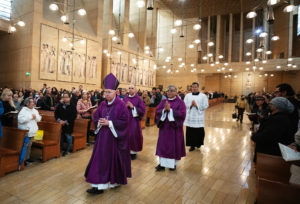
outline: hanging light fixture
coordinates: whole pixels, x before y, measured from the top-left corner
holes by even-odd
[[[271,40],[274,41],[276,41],[280,39],[279,36],[272,36]]]
[[[128,37],[131,38],[135,37],[134,36],[134,33],[128,33]]]
[[[148,0],[147,5],[147,10],[153,10],[154,8],[154,0]]]
[[[247,18],[251,19],[256,17],[257,15],[258,14],[254,11],[250,11],[246,16]]]
[[[193,49],[191,48],[194,48],[194,46],[195,45],[191,44],[190,43],[189,48]]]
[[[137,7],[139,8],[143,8],[145,5],[145,1],[143,0],[138,0],[136,3]]]
[[[267,60],[263,60],[262,63],[265,64],[267,63]]]
[[[247,56],[251,56],[251,52],[247,52],[246,55]]]
[[[251,39],[247,39],[246,42],[248,44],[249,44],[253,43],[253,39],[249,38]]]
[[[14,26],[10,26],[8,32],[11,33],[16,32],[16,27]]]
[[[248,66],[251,62],[250,61],[246,61],[246,63]]]
[[[62,42],[67,42],[67,38],[65,37],[63,37],[62,40]]]
[[[224,66],[228,66],[228,63],[226,62],[225,61]]]
[[[212,42],[208,42],[208,46],[210,47],[214,46],[214,43]]]
[[[62,15],[60,19],[61,19],[62,22],[66,24],[68,19],[69,18],[65,15]]]
[[[82,8],[77,11],[78,15],[82,16],[86,15],[86,10]]]
[[[225,57],[223,55],[219,55],[218,57],[219,59],[223,59]]]
[[[267,55],[269,55],[273,53],[269,50],[267,51],[266,52]]]
[[[49,6],[49,9],[53,11],[57,11],[59,9],[57,4],[53,3],[52,2]]]
[[[259,37],[262,38],[267,37],[268,33],[267,35],[267,32],[263,32],[259,34]]]
[[[24,27],[25,26],[25,22],[23,21],[18,21],[17,23],[20,27]]]
[[[277,64],[276,69],[280,69],[281,67],[282,66],[278,65]]]
[[[207,60],[207,57],[205,56],[202,57],[203,60]]]
[[[174,28],[173,28],[170,30],[171,34],[174,34],[178,31]]]
[[[181,26],[182,25],[182,21],[183,20],[179,19],[175,21],[174,25],[177,26]]]
[[[113,35],[111,36],[115,35],[115,31],[111,29],[110,31],[109,29],[109,35]]]
[[[196,39],[194,42],[194,43],[199,44],[201,42],[200,39]]]
[[[193,28],[194,30],[198,30],[201,29],[201,25],[198,23],[194,25]]]
[[[294,11],[294,9],[295,11],[297,7],[296,6],[291,4],[291,5],[286,6],[283,10],[285,12],[289,13]]]
[[[275,20],[273,8],[271,5],[268,9],[267,20],[267,21],[269,24],[273,24]]]
[[[280,2],[280,0],[268,0],[268,3],[267,4],[271,6],[276,4]]]

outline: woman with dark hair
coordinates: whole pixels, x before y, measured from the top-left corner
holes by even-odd
[[[295,94],[295,92],[292,87],[288,84],[282,83],[284,84],[279,84],[276,88],[274,92],[274,96],[277,97],[282,97],[286,98],[292,103],[294,107],[294,111],[291,113],[290,113],[289,117],[291,121],[292,125],[292,131],[294,135],[297,131],[298,130],[299,116],[300,102],[296,99]]]

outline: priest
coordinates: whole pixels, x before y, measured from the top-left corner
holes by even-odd
[[[135,160],[138,152],[142,150],[143,144],[143,138],[141,126],[141,121],[145,113],[145,107],[144,103],[140,97],[136,94],[136,89],[134,85],[130,85],[129,88],[129,93],[127,97],[125,97],[123,101],[124,101],[129,112],[129,127],[128,132],[129,142],[129,146],[131,158],[133,160]]]
[[[114,75],[110,73],[110,74],[106,76],[103,82],[105,90],[105,101],[102,102],[96,111],[93,116],[93,120],[97,128],[95,132],[97,135],[92,155],[86,170],[85,175],[86,181],[91,184],[92,187],[86,191],[91,194],[99,194],[103,193],[103,190],[127,184],[127,177],[131,177],[131,164],[128,143],[128,111],[125,104],[116,95],[116,90],[119,84],[119,82]]]
[[[159,135],[156,150],[156,154],[159,158],[159,165],[155,167],[157,171],[162,171],[168,168],[172,171],[176,170],[176,166],[179,160],[186,155],[184,138],[183,123],[185,119],[186,113],[186,108],[184,103],[177,95],[177,89],[174,85],[169,85],[167,92],[167,99],[162,100],[156,108],[156,119],[157,125],[159,129]]]
[[[207,96],[204,94],[199,92],[199,86],[198,82],[194,82],[193,84],[192,82],[192,93],[189,93],[185,96],[184,101],[186,106],[187,112],[186,118],[184,124],[186,127],[186,145],[190,147],[189,151],[194,151],[196,146],[196,148],[200,148],[204,143],[205,131],[204,132],[205,120],[205,111],[208,107],[209,105]]]

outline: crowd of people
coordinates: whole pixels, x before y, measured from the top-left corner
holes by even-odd
[[[251,122],[252,137],[251,138],[255,145],[254,163],[256,160],[256,156],[257,152],[274,155],[281,156],[280,149],[278,143],[280,143],[288,146],[296,151],[300,151],[300,143],[299,139],[300,133],[300,102],[294,90],[289,84],[284,83],[277,86],[273,93],[263,93],[261,92],[251,93],[247,96],[242,95],[241,97],[237,99],[236,106],[238,112],[237,121],[243,122],[243,117],[245,110]]]
[[[72,135],[75,120],[81,118],[90,120],[89,124],[94,123],[96,130],[92,133],[96,135],[94,145],[93,152],[85,173],[86,180],[92,187],[86,191],[92,194],[101,194],[103,190],[116,187],[127,182],[127,178],[131,176],[131,161],[136,159],[138,154],[143,149],[143,137],[140,123],[146,111],[146,107],[156,107],[155,121],[159,130],[156,152],[159,164],[155,167],[156,171],[163,171],[167,168],[174,172],[181,158],[186,156],[185,146],[190,146],[189,151],[194,151],[204,145],[205,131],[205,111],[209,105],[209,99],[224,96],[224,94],[215,92],[207,93],[200,89],[197,82],[193,83],[190,91],[182,92],[178,91],[176,86],[171,85],[164,91],[154,87],[151,92],[138,90],[131,84],[128,89],[118,89],[119,83],[113,74],[109,74],[103,81],[104,90],[86,91],[80,85],[78,89],[73,88],[70,92],[63,90],[58,91],[55,87],[51,88],[44,84],[40,92],[31,89],[27,90],[0,89],[1,96],[0,105],[0,113],[2,125],[12,127],[17,114],[18,128],[29,131],[24,143],[24,156],[25,164],[31,164],[30,154],[32,141],[38,129],[38,123],[42,119],[37,109],[53,111],[56,121],[62,125],[61,142],[61,152],[63,156],[67,155],[72,147]],[[235,106],[238,110],[237,121],[243,122],[243,117],[245,110],[251,122],[252,139],[255,144],[254,162],[256,162],[256,153],[258,152],[275,155],[281,155],[278,143],[288,145],[296,151],[300,151],[299,111],[300,103],[296,97],[293,88],[287,84],[279,84],[273,93],[252,93],[247,96],[242,96],[237,99]],[[87,128],[87,144],[89,141],[90,132]],[[186,141],[184,137],[184,126],[186,126]],[[0,122],[0,137],[2,135]]]

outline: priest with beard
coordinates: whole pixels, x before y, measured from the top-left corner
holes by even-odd
[[[156,154],[159,158],[159,165],[155,167],[157,171],[162,171],[168,168],[172,171],[176,170],[176,166],[179,160],[186,155],[184,138],[183,123],[185,119],[186,113],[186,108],[184,103],[177,95],[177,89],[174,85],[169,85],[167,93],[167,99],[162,100],[156,108],[156,119],[157,125],[159,129],[159,136],[156,149]]]
[[[127,184],[127,178],[131,176],[131,165],[129,148],[128,144],[129,140],[128,135],[128,125],[129,114],[126,105],[116,95],[116,90],[119,84],[119,82],[114,75],[110,73],[110,74],[106,76],[103,82],[105,90],[105,101],[102,102],[96,111],[93,116],[93,120],[97,128],[95,132],[97,135],[92,155],[85,173],[86,182],[91,184],[92,187],[86,191],[91,194],[99,194],[103,193],[103,190]]]
[[[140,97],[136,94],[136,90],[134,85],[130,85],[129,88],[129,92],[128,96],[123,99],[129,112],[129,127],[128,131],[129,139],[129,146],[131,158],[133,160],[135,160],[138,152],[142,150],[143,144],[143,138],[141,126],[141,121],[145,113],[145,107],[144,103]]]

